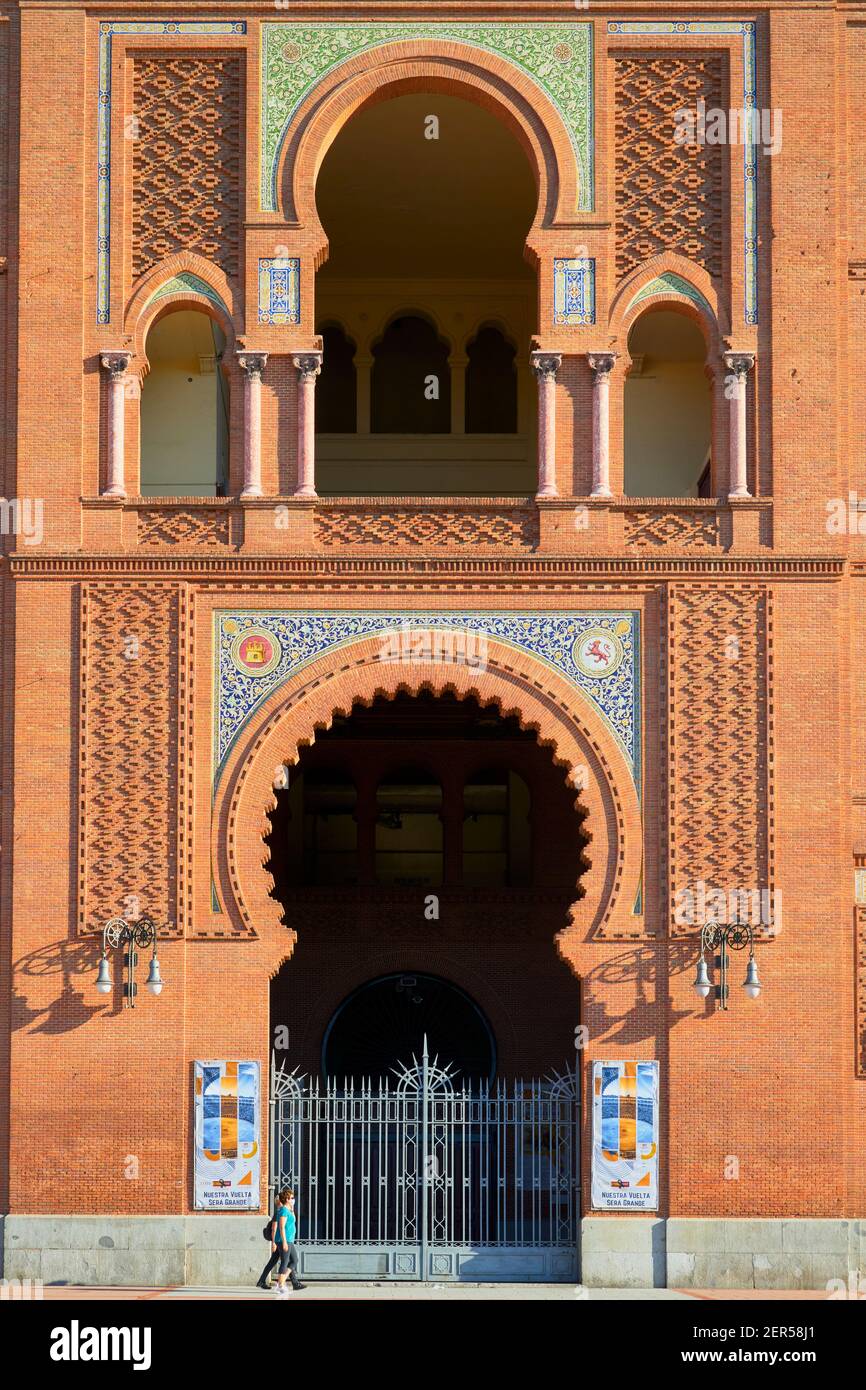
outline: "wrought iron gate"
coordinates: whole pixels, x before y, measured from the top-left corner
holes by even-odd
[[[394,1083],[321,1082],[271,1066],[271,1190],[287,1184],[295,1189],[301,1271],[313,1277],[494,1281],[574,1281],[578,1278],[579,1180],[579,1097],[577,1072],[524,1081],[456,1085],[449,1068],[428,1057],[426,1039],[421,1060],[401,1069]]]

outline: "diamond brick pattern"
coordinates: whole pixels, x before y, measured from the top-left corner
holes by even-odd
[[[81,681],[79,932],[96,932],[112,916],[152,915],[168,937],[177,934],[178,889],[177,878],[178,651],[179,617],[176,586],[138,587],[97,583],[86,586],[82,602]],[[138,913],[129,903],[138,899]]]
[[[142,509],[138,512],[137,525],[137,541],[143,546],[182,545],[190,548],[227,546],[230,542],[230,513],[223,509],[170,510],[160,509]]]
[[[857,1076],[866,1078],[866,907],[858,905],[855,909],[855,920],[857,963],[857,1029],[856,1052]]]
[[[772,888],[772,835],[771,786],[768,764],[768,669],[769,627],[767,594],[759,588],[726,586],[709,588],[672,588],[669,612],[669,719],[668,770],[671,908],[672,919],[679,889],[695,892],[700,881],[709,889],[758,891]],[[695,931],[693,926],[673,928],[677,936]]]
[[[705,100],[707,110],[722,108],[723,87],[721,57],[711,55],[673,54],[653,57],[624,55],[615,62],[616,188],[617,275],[623,277],[644,261],[665,251],[674,251],[702,266],[714,277],[722,273],[722,145],[675,143],[676,113],[680,110],[696,111],[699,98]]]
[[[530,513],[517,507],[496,511],[448,511],[428,508],[396,511],[374,508],[353,508],[350,512],[325,508],[317,509],[315,521],[315,539],[324,546],[358,545],[398,545],[421,546],[484,545],[526,548],[537,543],[536,524]]]
[[[136,279],[175,251],[192,250],[219,265],[229,276],[238,273],[239,186],[240,68],[236,57],[142,56],[134,61],[134,112],[139,124],[133,142],[133,269]]]
[[[627,545],[639,549],[658,549],[668,545],[693,550],[704,550],[716,548],[720,545],[719,515],[715,510],[675,510],[646,508],[630,510],[625,513],[625,540]]]

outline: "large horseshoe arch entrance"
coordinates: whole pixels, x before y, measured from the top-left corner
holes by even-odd
[[[271,985],[271,1025],[288,1039],[287,1050],[275,1054],[271,1083],[271,1182],[296,1189],[303,1268],[310,1277],[543,1281],[576,1280],[580,1207],[579,1100],[573,1036],[579,1017],[579,981],[555,948],[589,861],[581,801],[535,733],[476,698],[421,691],[359,704],[303,750],[271,814],[269,869],[285,920],[297,930],[297,946]]]

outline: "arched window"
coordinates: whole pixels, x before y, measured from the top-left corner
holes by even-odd
[[[316,388],[316,430],[320,433],[341,433],[354,434],[357,429],[357,379],[354,361],[356,345],[340,325],[333,324],[322,327],[320,331],[323,343],[322,367]]]
[[[482,327],[467,348],[465,412],[465,430],[467,434],[482,433],[517,433],[517,393],[516,350],[496,326],[488,325]]]
[[[477,772],[464,788],[463,853],[463,882],[465,886],[517,886],[531,882],[530,804],[529,791],[523,779],[512,771],[494,769]]]
[[[228,489],[228,391],[221,364],[226,340],[219,326],[204,311],[183,309],[168,313],[154,324],[147,336],[146,348],[149,370],[142,385],[140,411],[141,469],[140,491],[143,496],[204,496],[225,495]]]
[[[450,432],[450,405],[451,393],[447,343],[440,340],[433,326],[423,318],[407,314],[393,320],[374,349],[371,385],[371,429],[375,433],[426,434],[446,434]]]
[[[427,771],[412,767],[396,769],[378,788],[376,797],[375,876],[379,884],[409,886],[440,886],[443,878],[442,788]]]
[[[712,425],[712,387],[705,370],[706,346],[702,333],[693,320],[671,309],[652,309],[643,314],[632,327],[627,344],[633,364],[626,379],[624,397],[624,491],[627,496],[694,497],[707,494]]]

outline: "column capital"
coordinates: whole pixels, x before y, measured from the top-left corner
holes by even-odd
[[[124,350],[101,350],[100,355],[100,365],[112,381],[122,379],[129,367],[132,357],[132,352]]]
[[[728,370],[741,380],[751,371],[755,364],[756,353],[730,350],[722,354],[724,362]]]
[[[313,378],[319,374],[321,370],[323,354],[320,350],[313,352],[306,352],[292,355],[292,362],[303,380]]]
[[[539,379],[555,379],[556,372],[560,369],[563,354],[548,352],[541,350],[533,350],[530,355],[530,367]]]
[[[268,357],[266,352],[239,349],[235,352],[238,364],[250,379],[261,379]]]
[[[614,368],[618,357],[617,353],[611,352],[596,353],[592,352],[586,354],[587,361],[597,380],[608,377]]]

